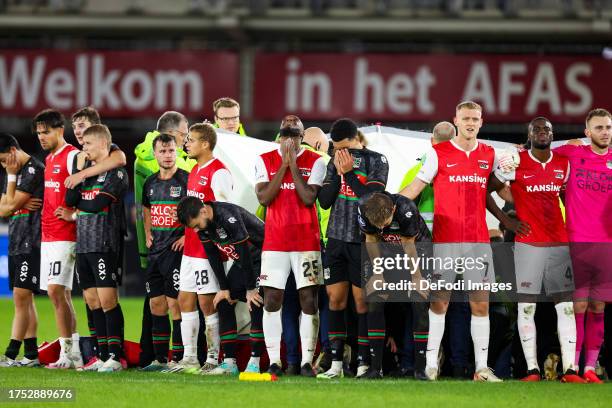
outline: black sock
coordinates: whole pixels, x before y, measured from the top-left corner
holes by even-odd
[[[346,332],[345,311],[341,310],[337,311],[329,310],[329,330],[328,334],[330,342],[332,358],[333,361],[343,361],[344,343],[346,339]]]
[[[98,357],[100,360],[105,361],[108,359],[108,349],[107,328],[106,317],[104,312],[102,308],[92,310],[92,313],[96,330]]]
[[[181,319],[172,321],[172,361],[179,362],[183,357],[184,349],[182,341],[181,326]]]
[[[265,346],[265,339],[264,337],[262,320],[263,316],[263,306],[261,307],[253,306],[250,313],[251,317],[250,339],[251,349],[251,357],[260,357],[262,353]]]
[[[169,350],[170,332],[170,324],[167,315],[162,316],[152,315],[152,331],[154,352],[157,361],[161,363],[166,363]]]
[[[86,310],[87,322],[90,335],[93,339],[95,343],[96,340],[96,328],[94,319],[92,311],[87,304],[85,304]]]
[[[358,365],[363,365],[361,364],[369,365],[370,359],[370,346],[368,336],[368,316],[367,312],[362,314],[358,314],[358,352],[357,359]]]
[[[24,357],[29,358],[27,359],[33,360],[38,358],[38,351],[37,338],[35,337],[30,337],[32,338],[28,338],[24,339]]]
[[[7,357],[13,360],[16,358],[19,353],[21,347],[22,341],[17,340],[13,339],[10,339],[9,345],[7,347],[5,354]]]
[[[415,369],[419,371],[424,371],[426,366],[426,349],[427,349],[429,321],[428,316],[429,305],[425,302],[415,302],[411,303],[413,319],[413,337],[415,344]]]
[[[384,305],[380,304],[371,309],[367,314],[367,329],[370,348],[370,359],[371,357],[370,367],[375,370],[381,370],[382,368],[385,340],[385,324]]]
[[[121,350],[121,357],[125,357],[123,353],[123,346],[125,338],[124,331],[125,333],[125,324],[123,312],[120,304],[118,302],[116,308],[117,308],[120,314],[120,330]]]
[[[228,300],[224,300],[217,304],[217,310],[219,314],[219,323],[220,341],[224,356],[224,358],[236,358],[237,327],[236,319],[234,309],[235,308],[226,301]]]
[[[122,314],[120,308],[116,307],[105,312],[107,333],[108,346],[109,358],[112,358],[118,362],[122,356],[121,329]]]

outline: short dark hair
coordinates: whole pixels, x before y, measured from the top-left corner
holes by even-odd
[[[80,109],[73,114],[70,121],[74,122],[75,120],[83,118],[90,122],[92,125],[97,124],[101,124],[101,119],[99,114],[97,110],[92,106],[87,106]]]
[[[179,127],[182,122],[188,122],[187,118],[183,114],[179,112],[173,111],[167,111],[158,119],[157,126],[157,131],[160,133],[167,133],[170,131],[176,131]]]
[[[346,118],[342,118],[335,121],[332,125],[330,131],[330,135],[333,142],[338,142],[344,139],[351,139],[356,137],[358,133],[358,128],[354,121],[350,119]]]
[[[219,108],[227,108],[238,107],[239,110],[241,108],[240,107],[239,103],[235,100],[229,97],[223,97],[218,99],[213,102],[213,110],[216,117],[217,113],[217,112]]]
[[[174,136],[168,134],[162,133],[154,138],[152,144],[153,150],[155,150],[157,144],[161,142],[162,145],[170,143],[176,143],[176,140]]]
[[[186,196],[181,199],[177,207],[177,217],[180,223],[185,226],[188,226],[189,222],[190,221],[198,217],[200,211],[204,205],[202,201],[196,197],[190,196]]]
[[[363,215],[371,224],[380,225],[390,217],[393,215],[393,209],[394,205],[389,195],[380,192],[376,192],[366,199],[366,200],[362,206],[363,211]]]
[[[31,126],[32,132],[36,133],[36,129],[38,125],[43,125],[47,128],[64,128],[65,117],[62,113],[56,110],[50,109],[45,109],[37,114],[32,121]]]
[[[0,153],[8,153],[11,147],[15,147],[17,150],[21,150],[20,146],[17,140],[13,135],[6,133],[0,133]]]
[[[192,137],[194,133],[198,135],[198,139],[209,143],[209,150],[213,151],[216,145],[217,140],[217,136],[216,131],[214,126],[210,123],[204,122],[206,123],[197,123],[192,125],[189,129],[190,137]]]

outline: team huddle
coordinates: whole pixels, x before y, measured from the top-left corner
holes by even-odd
[[[462,281],[480,290],[468,290],[469,326],[473,347],[475,381],[502,382],[489,366],[490,322],[490,292],[481,285],[497,282],[485,211],[489,210],[514,237],[515,290],[518,297],[518,331],[527,366],[526,382],[542,379],[537,357],[535,310],[542,291],[555,303],[563,382],[602,382],[594,371],[604,337],[604,306],[612,297],[612,220],[605,215],[612,202],[612,114],[600,108],[587,115],[585,133],[591,144],[573,142],[552,149],[553,131],[551,122],[540,116],[529,122],[527,145],[502,154],[476,139],[483,122],[481,105],[467,101],[457,105],[453,124],[444,121],[433,128],[432,147],[407,174],[400,192],[386,192],[390,164],[384,155],[371,150],[352,119],[334,121],[327,136],[317,128],[306,129],[297,115],[285,115],[278,130],[278,148],[255,157],[255,194],[261,207],[255,214],[237,204],[232,172],[213,154],[221,128],[244,136],[236,101],[224,97],[214,105],[216,125],[207,122],[190,125],[180,112],[165,112],[137,150],[137,157],[148,157],[148,170],[135,163],[135,193],[142,237],[139,254],[145,273],[154,359],[142,370],[209,375],[239,375],[237,302],[246,303],[250,317],[250,357],[243,371],[260,374],[265,348],[271,375],[289,373],[326,380],[344,377],[347,370],[347,343],[352,331],[356,340],[356,378],[380,380],[395,315],[409,322],[411,377],[435,381],[440,375],[440,356],[452,291],[445,289],[404,291],[405,299],[391,303],[389,293],[376,291],[375,278],[393,282],[392,274],[373,275],[370,261],[390,249],[410,257],[489,259],[483,264],[459,268],[421,267],[400,271],[401,278],[440,284]],[[56,110],[43,110],[32,121],[32,127],[47,155],[44,164],[22,150],[14,136],[0,133],[0,161],[6,172],[0,215],[9,218],[9,266],[15,311],[10,343],[0,361],[0,367],[39,367],[34,295],[46,291],[53,304],[61,348],[59,359],[46,368],[109,372],[127,369],[123,347],[124,320],[118,296],[124,255],[123,238],[127,228],[124,200],[130,186],[125,157],[95,109],[87,107],[72,114],[72,126],[82,151],[64,141],[64,116]],[[75,274],[84,297],[90,334],[96,340],[95,355],[83,362],[71,293]],[[295,337],[299,339],[299,360],[283,366],[280,347],[290,329],[283,314],[284,301],[296,293]],[[516,216],[511,218],[493,199],[494,192],[514,207]],[[23,357],[17,360],[23,343]]]

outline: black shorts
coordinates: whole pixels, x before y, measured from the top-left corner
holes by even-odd
[[[153,259],[149,259],[146,271],[146,281],[145,286],[148,297],[152,298],[164,295],[174,299],[178,298],[180,270],[182,255],[182,251],[173,251],[169,249],[158,255]]]
[[[100,288],[117,288],[119,278],[118,269],[118,259],[115,253],[110,252],[108,253],[76,253],[76,276],[81,289],[85,290],[93,287]]]
[[[9,255],[8,263],[9,275],[9,288],[11,291],[15,288],[20,288],[30,290],[35,293],[39,293],[40,260],[40,250],[36,249],[29,254]]]
[[[230,291],[231,298],[246,302],[247,281],[247,277],[245,272],[236,261],[234,262],[227,273],[228,287]],[[257,276],[259,276],[261,268],[261,264],[260,259],[252,256],[253,266]],[[259,278],[256,281],[256,287],[259,288]]]
[[[325,252],[326,264],[324,271],[325,285],[329,285],[341,282],[350,282],[353,286],[362,287],[361,276],[361,243],[351,243],[329,238]]]

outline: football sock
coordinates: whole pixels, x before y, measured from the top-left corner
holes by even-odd
[[[162,316],[152,315],[152,333],[154,353],[157,361],[161,363],[166,363],[169,349],[170,333],[170,324],[167,315]]]
[[[107,330],[106,325],[106,317],[102,308],[98,308],[93,310],[92,311],[93,320],[97,335],[97,340],[98,358],[103,361],[107,361],[108,357]]]
[[[263,307],[257,307],[253,306],[250,313],[251,317],[250,339],[251,349],[251,358],[257,358],[257,364],[259,364],[259,358],[261,355],[265,346],[265,342],[263,328]]]
[[[117,361],[119,361],[123,354],[121,338],[121,326],[122,316],[121,309],[117,307],[105,312],[107,326],[107,337],[109,357]]]
[[[415,369],[422,371],[425,369],[426,363],[426,353],[429,334],[429,317],[428,313],[429,303],[420,301],[418,302],[413,302],[411,305],[413,320],[413,336],[415,348]]]
[[[335,310],[329,310],[329,333],[328,331],[331,349],[332,361],[338,361],[342,362],[344,350],[344,343],[346,339],[346,332],[345,311],[343,310],[333,311]]]
[[[385,327],[384,304],[376,304],[374,305],[370,305],[370,309],[367,315],[367,330],[369,345],[370,363],[370,367],[374,370],[380,371],[382,369],[382,365],[385,341]]]
[[[537,338],[536,327],[534,318],[536,309],[536,303],[526,303],[518,302],[518,308],[517,323],[519,335],[528,370],[539,369],[537,358]]]
[[[235,312],[233,306],[229,304],[227,300],[223,300],[217,304],[217,308],[219,319],[220,341],[225,361],[228,359],[235,359],[236,355],[237,331],[236,325],[237,327]]]
[[[13,360],[15,360],[15,359],[19,353],[21,347],[22,341],[11,339],[7,348],[4,355]]]
[[[569,369],[577,370],[574,365],[576,348],[575,349],[576,337],[576,323],[573,306],[573,302],[560,302],[555,307],[557,314],[557,324],[558,336],[561,349],[563,368],[564,373]]]
[[[473,341],[475,358],[476,371],[483,369],[488,367],[488,353],[490,333],[490,325],[489,316],[479,316],[471,315],[471,336]]]
[[[445,326],[445,314],[436,314],[430,308],[428,312],[429,322],[429,333],[426,352],[426,366],[432,368],[438,368],[438,357],[440,346],[444,332]]]
[[[218,364],[220,345],[219,322],[219,316],[217,312],[209,316],[205,316],[205,332],[207,347],[207,359],[206,361],[212,364]]]
[[[576,330],[576,342],[575,355],[574,366],[578,369],[580,365],[580,360],[583,347],[585,331],[585,313],[579,313],[575,312]]]
[[[183,346],[181,330],[181,319],[177,319],[172,321],[172,361],[179,362],[183,357]]]
[[[358,320],[358,347],[357,362],[358,366],[363,364],[368,365],[370,364],[370,354],[369,331],[369,322],[368,313],[357,314]]]
[[[270,362],[270,364],[280,364],[281,359],[280,356],[280,345],[282,334],[281,308],[275,312],[269,312],[264,309],[262,323],[263,321],[263,327],[266,347]]]
[[[89,332],[94,341],[96,340],[96,328],[92,310],[91,310],[87,304],[85,304],[86,310],[87,320]]]
[[[585,371],[594,369],[599,356],[600,350],[604,336],[604,313],[595,313],[588,310],[586,317],[585,346]]]
[[[72,352],[73,353],[79,354],[81,352],[80,349],[80,335],[76,332],[72,334],[72,341],[73,345]]]
[[[184,348],[184,359],[189,358],[197,358],[197,342],[199,326],[199,316],[197,310],[192,312],[181,313],[182,320],[181,323],[181,329],[182,341]]]
[[[35,337],[30,337],[32,338],[28,338],[24,339],[24,357],[29,358],[27,359],[33,360],[38,358],[38,351],[37,338]]]
[[[318,311],[312,315],[302,312],[301,315],[299,331],[300,332],[301,348],[302,357],[301,362],[301,367],[305,364],[312,364],[312,362],[316,346],[319,324],[319,314]]]

